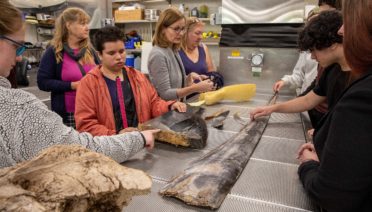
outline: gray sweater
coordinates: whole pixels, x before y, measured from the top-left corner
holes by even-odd
[[[186,77],[185,70],[180,57],[178,51],[173,51],[171,47],[166,48],[162,48],[154,45],[149,55],[148,63],[148,67],[150,78],[152,83],[156,89],[160,97],[165,100],[176,100],[180,98],[177,95],[176,90],[185,86]]]
[[[139,132],[135,132],[112,136],[106,136],[94,137],[88,133],[80,133],[71,128],[64,125],[60,116],[50,110],[38,99],[33,95],[27,92],[17,89],[11,89],[9,81],[5,78],[0,76],[0,167],[6,167],[14,165],[19,162],[33,158],[39,151],[47,147],[57,144],[78,144],[97,152],[102,153],[112,158],[118,162],[122,162],[143,148],[144,142]]]

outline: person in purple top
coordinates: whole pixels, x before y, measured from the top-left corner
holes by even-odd
[[[215,86],[219,88],[223,86],[223,78],[216,70],[207,47],[205,44],[201,43],[202,38],[202,34],[204,30],[204,23],[197,18],[191,17],[192,18],[187,18],[185,27],[186,31],[182,37],[181,48],[179,52],[183,64],[187,75],[193,72],[201,75],[205,75],[209,77],[213,81]]]
[[[57,113],[63,118],[63,122],[68,126],[75,128],[75,122],[74,117],[76,90],[82,77],[100,62],[89,40],[89,30],[88,25],[90,18],[86,12],[79,8],[67,8],[58,18],[55,27],[56,31],[50,45],[46,50],[41,60],[37,77],[37,83],[40,90],[47,91],[51,91],[51,109]]]

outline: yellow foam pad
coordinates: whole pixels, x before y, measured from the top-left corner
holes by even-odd
[[[199,99],[199,101],[205,101],[206,106],[207,105],[211,105],[223,100],[230,100],[238,102],[247,101],[251,99],[256,93],[256,85],[254,84],[236,84],[238,85],[234,85],[226,86],[216,91],[213,91],[200,94]]]

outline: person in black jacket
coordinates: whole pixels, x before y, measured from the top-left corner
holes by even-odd
[[[306,144],[300,148],[298,157],[301,164],[298,171],[301,182],[309,195],[319,206],[329,212],[356,211],[360,212],[367,211],[372,211],[372,132],[371,128],[372,124],[372,30],[372,21],[370,13],[372,9],[372,0],[343,0],[343,8],[344,24],[340,29],[338,33],[344,37],[344,50],[347,61],[351,68],[351,75],[355,80],[340,96],[333,107],[321,121],[321,127],[314,132],[314,145]]]

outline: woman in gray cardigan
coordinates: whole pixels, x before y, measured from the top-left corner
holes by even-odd
[[[150,53],[148,61],[148,68],[151,80],[161,98],[165,100],[174,100],[182,98],[193,93],[200,93],[213,90],[214,89],[213,82],[195,73],[192,73],[186,76],[183,64],[178,52],[183,34],[185,31],[185,18],[181,12],[173,8],[167,8],[160,16],[156,26],[153,42],[154,46]],[[200,81],[197,83],[193,83],[196,81]]]
[[[21,61],[21,56],[25,49],[24,42],[25,31],[23,26],[21,13],[7,1],[0,1],[0,7],[3,11],[0,15],[0,56],[0,97],[0,168],[14,165],[19,162],[30,159],[43,149],[56,144],[79,144],[87,148],[111,157],[118,162],[122,162],[135,153],[141,150],[145,145],[152,149],[154,142],[153,131],[134,132],[111,136],[106,136],[94,137],[88,133],[79,133],[72,128],[64,125],[60,116],[53,112],[47,109],[46,105],[30,93],[16,89],[11,89],[10,83],[6,78],[17,61]]]

